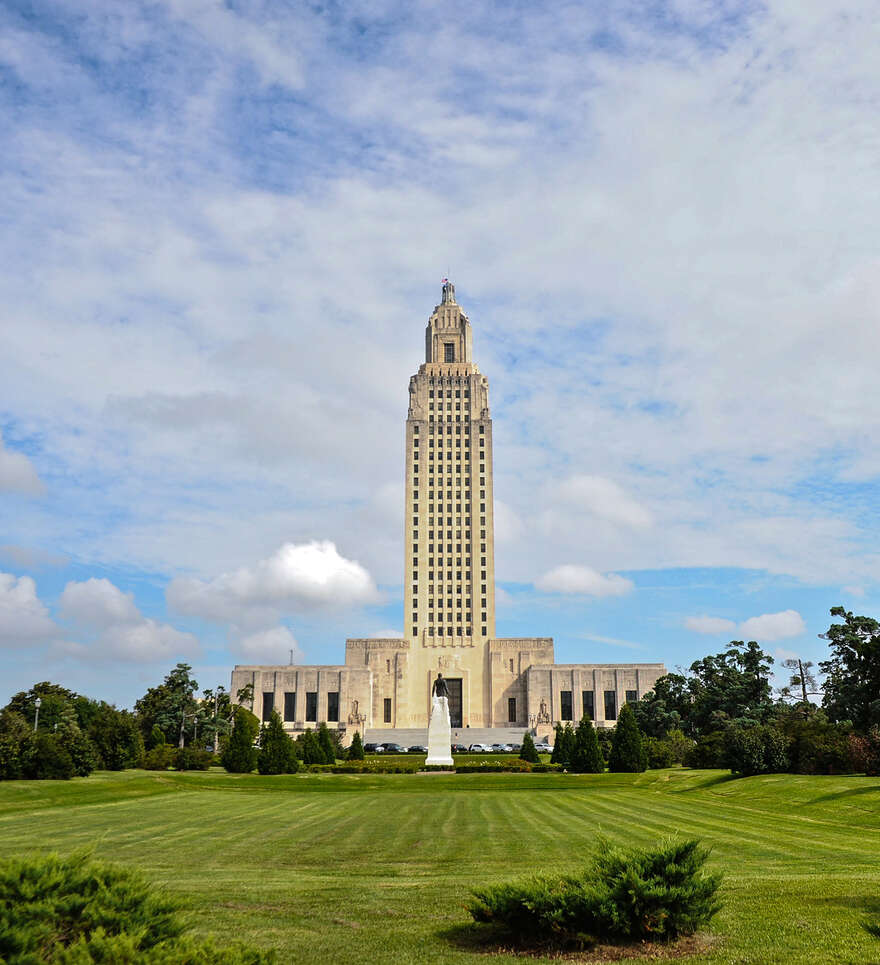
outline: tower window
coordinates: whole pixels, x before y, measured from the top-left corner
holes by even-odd
[[[455,362],[454,349],[454,343],[444,343],[444,362]]]

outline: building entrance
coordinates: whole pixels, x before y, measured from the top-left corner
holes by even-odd
[[[450,718],[450,723],[452,728],[460,728],[463,726],[462,721],[462,678],[444,678],[448,687],[449,694],[448,703]]]

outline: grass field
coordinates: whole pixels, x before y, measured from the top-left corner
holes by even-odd
[[[880,942],[864,933],[859,922],[869,910],[880,919],[880,778],[773,776],[734,780],[726,772],[670,770],[635,775],[301,775],[273,778],[208,773],[104,773],[70,782],[13,782],[0,784],[0,855],[51,849],[64,853],[91,845],[98,856],[140,867],[152,880],[185,898],[197,931],[278,949],[280,962],[362,963],[481,962],[487,955],[474,948],[463,901],[471,887],[540,871],[574,870],[593,846],[597,831],[621,842],[647,843],[668,832],[699,836],[714,849],[711,864],[724,870],[724,909],[714,922],[712,946],[687,961],[729,963],[880,963]],[[491,962],[523,962],[522,958],[494,950]]]

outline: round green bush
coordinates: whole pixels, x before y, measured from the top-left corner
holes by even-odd
[[[97,861],[82,853],[65,858],[54,855],[10,858],[0,862],[0,961],[7,965],[88,965],[95,962],[110,965],[209,965],[260,965],[274,961],[270,954],[236,947],[227,949],[186,939],[177,901],[153,889],[139,874],[126,868]]]

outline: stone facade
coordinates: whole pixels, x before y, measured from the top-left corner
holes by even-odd
[[[288,730],[295,731],[324,722],[350,732],[372,728],[427,728],[433,682],[441,671],[451,687],[449,703],[453,728],[543,728],[559,721],[578,720],[586,710],[601,727],[612,723],[624,701],[641,698],[666,671],[662,664],[555,664],[553,638],[495,638],[494,545],[492,433],[487,379],[473,363],[471,323],[456,302],[454,285],[445,280],[440,300],[426,324],[426,360],[410,380],[406,429],[404,553],[404,639],[347,639],[344,666],[235,666],[231,694],[252,683],[255,713],[265,719],[277,708]]]

